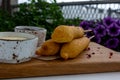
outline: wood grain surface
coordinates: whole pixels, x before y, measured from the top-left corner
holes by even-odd
[[[8,64],[0,63],[0,78],[11,78],[28,77],[34,77],[43,76],[60,75],[77,74],[86,73],[90,73],[105,72],[120,71],[120,53],[114,51],[104,47],[98,44],[91,42],[88,48],[76,58],[74,59],[63,61],[65,60],[60,59],[49,61],[45,61],[34,59],[31,60],[31,61],[19,64]]]

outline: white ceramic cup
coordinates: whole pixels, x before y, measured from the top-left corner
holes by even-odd
[[[0,32],[0,62],[5,63],[19,63],[31,60],[31,59],[35,53],[37,46],[38,41],[38,37],[37,37],[34,35],[25,33],[11,32]]]
[[[45,40],[47,31],[45,28],[36,27],[32,26],[16,26],[14,30],[16,31],[14,32],[19,32],[32,34],[38,37],[38,47],[42,45]]]

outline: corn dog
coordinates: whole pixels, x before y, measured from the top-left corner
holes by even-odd
[[[73,39],[83,37],[84,33],[84,30],[80,27],[69,26],[63,25],[59,25],[61,26],[56,27],[51,36],[52,40],[58,43],[63,43],[72,41]]]
[[[58,53],[60,48],[60,44],[53,42],[52,39],[48,39],[50,40],[45,41],[42,46],[37,49],[36,53],[37,55],[50,56],[54,55]]]
[[[60,56],[64,59],[66,60],[70,58],[74,58],[78,56],[84,49],[86,49],[90,42],[90,39],[86,37],[82,37],[82,38],[75,39],[68,43],[63,44],[63,45],[60,52]]]

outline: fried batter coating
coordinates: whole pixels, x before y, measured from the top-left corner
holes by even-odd
[[[52,40],[58,43],[64,43],[72,41],[73,39],[83,37],[84,33],[84,30],[80,27],[69,26],[63,25],[59,25],[61,26],[56,27],[51,36]]]
[[[42,46],[37,49],[36,53],[37,55],[50,56],[55,55],[59,52],[60,48],[60,44],[59,44],[55,42],[51,39],[50,39],[46,41],[45,41]]]
[[[66,60],[70,58],[74,58],[78,56],[84,49],[86,49],[90,42],[90,39],[86,37],[82,37],[82,38],[75,39],[68,43],[64,44],[63,45],[61,48],[60,55],[62,58]]]

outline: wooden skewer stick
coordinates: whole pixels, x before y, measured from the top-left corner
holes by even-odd
[[[89,32],[93,30],[88,29],[90,30],[84,30],[84,32]],[[71,26],[73,27],[77,27],[82,28],[79,26]]]
[[[90,39],[90,40],[95,37],[94,35],[88,38]]]
[[[88,29],[90,30],[84,30],[85,34],[87,32],[91,32],[93,30]],[[76,27],[82,28],[78,26],[77,26]],[[71,26],[71,27],[75,27],[75,26]]]
[[[93,30],[84,30],[84,32],[91,32]]]
[[[95,37],[94,35],[90,37],[88,38],[91,39]],[[84,37],[87,37],[87,34],[85,34]]]
[[[90,40],[95,37],[94,35],[88,38],[90,39]],[[85,37],[87,37],[86,33],[84,36]]]

